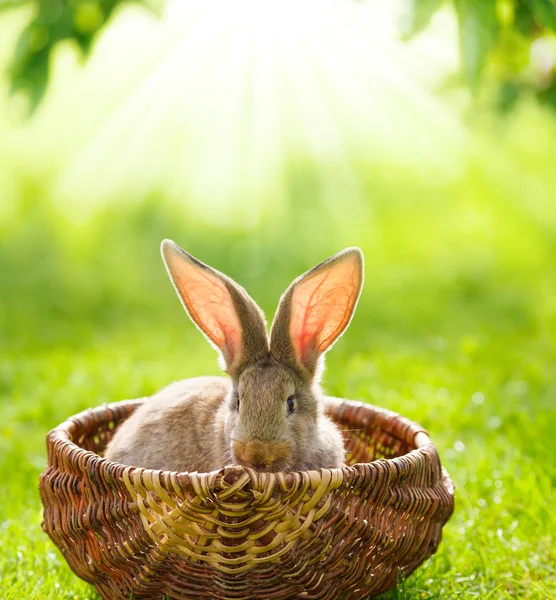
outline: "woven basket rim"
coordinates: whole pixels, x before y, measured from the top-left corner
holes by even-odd
[[[351,407],[361,410],[368,410],[383,416],[387,421],[395,419],[402,420],[407,426],[409,435],[403,440],[415,448],[400,456],[389,458],[379,458],[369,462],[361,462],[336,468],[320,468],[316,470],[273,473],[261,472],[239,465],[228,465],[221,469],[205,473],[156,470],[113,462],[90,450],[84,449],[71,438],[83,426],[83,422],[108,415],[110,410],[120,407],[138,406],[148,398],[120,401],[86,409],[70,417],[48,432],[47,446],[65,455],[69,462],[79,470],[92,467],[101,469],[105,478],[140,480],[156,478],[163,487],[195,488],[198,492],[201,481],[204,488],[217,490],[228,487],[233,482],[248,476],[254,489],[266,489],[291,485],[298,478],[305,479],[313,490],[325,482],[335,481],[334,487],[350,487],[355,480],[369,477],[369,470],[394,471],[403,476],[405,471],[408,476],[416,461],[441,464],[436,447],[425,430],[417,424],[393,411],[362,402],[327,396],[326,405],[334,409]],[[442,467],[444,484],[449,493],[453,493],[452,482]],[[391,436],[401,439],[393,433],[384,429]],[[100,418],[98,422],[113,420]]]

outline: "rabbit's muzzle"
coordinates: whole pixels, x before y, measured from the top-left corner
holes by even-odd
[[[289,443],[284,441],[276,442],[265,442],[257,440],[234,440],[232,447],[232,451],[235,462],[244,466],[256,469],[262,471],[279,471],[291,461],[291,451]]]

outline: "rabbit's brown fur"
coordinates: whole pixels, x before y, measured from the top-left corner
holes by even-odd
[[[124,422],[107,448],[104,456],[113,461],[147,468],[177,471],[192,471],[207,472],[228,463],[229,450],[224,433],[224,419],[225,407],[223,400],[231,386],[230,381],[222,377],[198,377],[173,383],[146,400],[136,412]]]
[[[356,305],[362,284],[362,255],[358,249],[348,249],[328,259],[293,282],[281,299],[268,341],[263,313],[245,291],[226,276],[196,260],[172,242],[164,241],[162,248],[163,256],[172,281],[190,317],[220,352],[224,366],[230,378],[200,377],[172,384],[148,399],[118,430],[105,452],[106,458],[120,463],[148,468],[181,471],[211,471],[233,463],[269,471],[307,470],[322,467],[339,467],[345,459],[341,434],[324,413],[324,399],[318,383],[319,365],[323,354],[346,329]]]

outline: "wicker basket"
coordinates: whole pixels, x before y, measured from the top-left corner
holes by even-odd
[[[327,410],[344,431],[349,467],[283,474],[259,473],[239,466],[212,473],[177,473],[128,467],[105,460],[99,456],[118,425],[135,410],[141,401],[126,401],[83,412],[51,431],[47,437],[48,465],[39,482],[44,511],[43,528],[59,548],[75,574],[94,585],[104,599],[154,598],[189,599],[359,599],[391,589],[402,574],[406,576],[438,549],[442,527],[452,514],[454,501],[453,483],[441,466],[436,448],[421,427],[391,412],[351,401],[331,399]]]

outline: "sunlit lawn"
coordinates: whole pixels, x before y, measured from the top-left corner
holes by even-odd
[[[164,274],[158,254],[158,242],[167,235],[242,283],[271,315],[282,290],[295,275],[346,244],[360,244],[366,255],[366,284],[361,303],[350,329],[328,357],[325,384],[327,392],[375,403],[411,417],[429,430],[457,487],[457,506],[438,553],[388,598],[549,598],[555,595],[556,544],[554,432],[556,428],[554,339],[556,284],[553,262],[556,239],[554,212],[533,210],[519,201],[520,189],[507,193],[504,185],[480,169],[431,197],[429,188],[415,182],[409,199],[403,198],[402,183],[379,184],[369,188],[374,214],[363,224],[352,218],[335,223],[318,206],[318,195],[306,184],[301,192],[293,185],[291,214],[284,224],[265,220],[259,230],[247,234],[191,224],[185,213],[178,215],[160,198],[135,209],[102,211],[78,232],[53,217],[46,197],[37,202],[30,196],[3,234],[0,251],[1,323],[0,370],[0,579],[3,599],[96,598],[92,589],[72,575],[57,550],[40,530],[41,513],[37,490],[38,476],[45,464],[45,433],[68,416],[89,406],[150,393],[174,379],[217,371],[214,353],[186,318]],[[316,208],[309,226],[304,214],[309,208],[296,194],[313,196]]]

